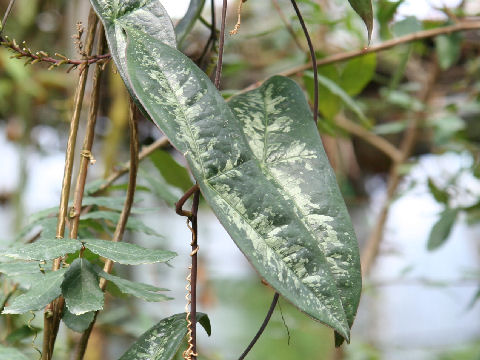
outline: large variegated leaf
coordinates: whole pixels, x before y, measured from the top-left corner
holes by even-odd
[[[164,319],[141,335],[139,339],[135,342],[119,360],[171,360],[174,356],[182,342],[183,339],[187,333],[186,313],[174,315]],[[197,313],[197,320],[205,329],[210,336],[210,322],[207,315],[202,313]]]
[[[206,75],[180,52],[143,34],[126,28],[128,38],[127,55],[128,74],[132,88],[148,113],[156,121],[175,147],[183,153],[204,196],[232,238],[264,279],[301,310],[338,331],[344,338],[349,339],[349,318],[356,308],[361,287],[357,245],[343,202],[325,156],[305,99],[298,88],[289,82],[289,90],[294,96],[289,105],[294,107],[285,114],[277,113],[285,99],[283,94],[277,98],[273,92],[272,102],[251,115],[258,118],[267,112],[267,120],[279,117],[273,126],[269,126],[263,140],[269,150],[259,154],[259,148],[251,149],[240,123]],[[280,143],[267,143],[278,138],[270,138],[268,132],[282,127],[285,122],[285,136]],[[278,167],[284,169],[290,167],[296,171],[277,175],[265,163],[280,160]],[[311,159],[302,163],[308,167],[299,173],[300,165],[294,167],[287,162],[290,158]],[[312,164],[321,166],[317,171],[309,168]],[[352,295],[342,294],[343,289],[349,289]],[[319,180],[308,176],[322,174]],[[309,135],[307,144],[302,138],[305,134]],[[302,128],[297,131],[293,130],[298,124]],[[342,303],[348,298],[351,304]],[[281,184],[278,175],[283,177]],[[282,159],[287,165],[281,164]]]
[[[90,0],[91,4],[101,20],[104,26],[108,45],[116,65],[119,73],[124,81],[132,97],[144,114],[145,112],[139,103],[136,99],[127,81],[125,52],[126,46],[126,37],[124,29],[128,28],[135,32],[147,34],[157,41],[165,43],[176,48],[176,36],[171,19],[159,0]]]

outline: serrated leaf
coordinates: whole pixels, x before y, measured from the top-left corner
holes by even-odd
[[[361,17],[365,24],[368,32],[368,40],[370,43],[373,27],[373,11],[372,4],[371,0],[348,0],[350,4],[357,14]]]
[[[0,263],[0,272],[8,276],[13,276],[29,274],[40,273],[40,264],[35,262],[12,262],[10,263]]]
[[[176,148],[183,153],[204,196],[225,228],[263,278],[278,291],[304,312],[337,330],[344,338],[349,339],[349,324],[357,308],[361,286],[361,280],[357,244],[346,209],[326,157],[308,106],[301,89],[288,79],[276,77],[267,82],[261,89],[250,94],[261,106],[252,116],[252,129],[246,129],[245,133],[252,134],[258,125],[264,132],[251,150],[240,124],[208,77],[185,56],[173,48],[128,30],[127,64],[130,82],[138,98]],[[348,297],[350,293],[355,295],[342,305],[342,296]],[[271,121],[266,132],[262,123],[265,119]],[[334,276],[345,277],[337,284],[343,288],[338,289]],[[273,161],[279,168],[268,168]],[[269,92],[271,98],[261,100]],[[247,109],[242,114],[247,117]]]
[[[119,221],[120,213],[111,211],[98,210],[100,211],[94,211],[86,213],[81,215],[80,221],[88,220],[92,219],[96,220],[100,219],[107,220],[115,224]],[[151,236],[163,237],[159,233],[154,230],[146,225],[141,221],[137,218],[129,217],[128,222],[127,220],[126,228],[133,231],[139,231]]]
[[[29,360],[29,358],[17,349],[15,348],[10,347],[6,347],[0,344],[0,359],[5,360]]]
[[[0,255],[16,259],[27,260],[51,260],[69,253],[73,253],[77,251],[81,248],[81,244],[78,240],[68,239],[42,239],[33,243],[20,246],[22,247],[12,248],[0,251]]]
[[[93,311],[101,310],[103,308],[104,300],[104,295],[99,286],[99,280],[93,265],[88,261],[82,258],[77,258],[69,267],[65,274],[64,280],[61,285],[62,293],[65,299],[66,306],[71,313],[75,315],[81,315]]]
[[[458,215],[459,209],[451,209],[449,208],[444,210],[441,214],[439,219],[434,225],[430,233],[427,245],[427,249],[430,251],[436,250],[445,243],[449,235]]]
[[[179,21],[175,27],[176,39],[177,39],[178,47],[182,49],[182,44],[186,37],[191,31],[195,23],[200,16],[203,8],[205,4],[205,0],[191,0],[188,8],[183,18]]]
[[[122,264],[131,265],[147,264],[161,262],[165,262],[171,259],[177,255],[176,253],[170,251],[144,248],[134,244],[96,239],[83,239],[81,240],[85,245],[85,247],[94,253],[111,260]]]
[[[3,314],[22,314],[31,311],[41,310],[43,308],[61,294],[61,285],[67,269],[62,268],[58,270],[46,273],[42,276],[41,280],[36,281],[27,292],[17,297],[11,302],[9,306],[4,308]]]
[[[186,168],[178,164],[167,151],[161,150],[157,150],[150,155],[150,159],[167,183],[171,185],[186,191],[191,188],[193,184]]]
[[[161,291],[167,291],[167,289],[160,288],[150,285],[142,283],[134,282],[109,274],[101,270],[98,275],[111,282],[115,284],[122,293],[132,295],[139,298],[149,302],[156,302],[169,300],[173,299],[171,298],[159,293]]]
[[[181,343],[187,332],[186,313],[174,315],[164,319],[141,335],[138,339],[119,360],[171,360],[177,351]],[[202,313],[197,313],[197,319],[199,323],[203,325],[209,335],[210,323],[207,315]]]
[[[78,315],[73,314],[69,311],[67,307],[64,307],[64,311],[62,316],[62,320],[68,328],[76,332],[80,333],[85,331],[89,327],[95,316],[95,312],[93,311]]]
[[[176,48],[176,36],[171,19],[159,0],[90,0],[92,6],[101,20],[105,28],[105,32],[108,45],[120,75],[126,84],[127,89],[141,111],[146,114],[141,104],[136,98],[130,87],[126,71],[126,64],[125,51],[127,44],[125,29],[147,34],[156,41],[164,43]]]

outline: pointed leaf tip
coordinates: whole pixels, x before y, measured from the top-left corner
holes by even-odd
[[[353,9],[357,12],[357,14],[361,17],[365,24],[368,32],[368,44],[370,44],[373,27],[373,11],[372,4],[371,0],[348,0]]]

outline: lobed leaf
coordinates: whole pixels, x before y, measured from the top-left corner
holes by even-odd
[[[288,79],[276,77],[267,82],[262,88],[244,95],[254,99],[254,111],[250,108],[236,111],[237,116],[252,117],[250,124],[253,128],[244,131],[253,137],[257,127],[263,130],[262,137],[247,140],[240,124],[208,77],[186,57],[176,50],[144,34],[125,29],[128,37],[127,56],[128,73],[131,86],[147,111],[178,150],[182,152],[205,198],[233,239],[263,278],[278,291],[304,312],[337,330],[345,339],[349,339],[349,328],[358,305],[361,283],[357,243],[346,209],[301,89]],[[265,128],[262,119],[270,121]],[[270,162],[275,162],[275,168],[270,168]]]
[[[96,239],[81,239],[86,248],[96,254],[122,264],[131,265],[147,264],[161,262],[165,262],[171,259],[177,255],[176,253],[169,251],[144,248],[134,244]]]
[[[134,282],[109,274],[101,270],[98,275],[111,282],[115,284],[122,293],[132,295],[139,298],[149,302],[156,302],[169,300],[173,299],[171,298],[159,293],[161,291],[167,291],[167,289],[160,288],[150,285],[142,283]]]
[[[93,266],[89,261],[82,258],[79,258],[74,260],[66,272],[64,279],[61,285],[61,290],[64,297],[67,309],[74,315],[81,315],[93,311],[101,310],[103,308],[104,300],[104,295],[99,286],[99,279]]]
[[[119,360],[171,360],[177,351],[187,333],[186,313],[174,315],[164,319],[141,335],[138,339]],[[210,336],[210,323],[207,315],[202,313],[197,313],[197,320],[205,329]]]
[[[43,308],[61,294],[61,286],[66,270],[65,268],[58,269],[60,270],[45,273],[41,279],[35,282],[27,292],[17,297],[3,310],[2,314],[22,314],[31,311],[41,310]]]
[[[68,239],[41,239],[33,243],[14,248],[12,248],[0,251],[0,255],[16,259],[27,260],[51,260],[69,253],[73,253],[77,251],[81,248],[81,244],[78,240]]]

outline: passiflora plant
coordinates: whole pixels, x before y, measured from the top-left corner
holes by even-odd
[[[186,314],[177,314],[164,319],[140,337],[120,359],[172,359],[186,335],[189,345],[183,356],[188,359],[196,358],[195,325],[199,321],[210,334],[208,316],[197,312],[194,301],[197,245],[196,215],[200,193],[231,237],[264,281],[275,290],[274,305],[280,295],[312,318],[334,329],[337,347],[350,339],[350,330],[358,307],[361,290],[361,274],[357,240],[334,174],[324,151],[314,118],[303,91],[294,81],[286,77],[274,76],[256,88],[225,100],[218,90],[221,68],[221,48],[215,84],[197,65],[178,49],[206,1],[192,0],[186,17],[175,27],[159,0],[91,0],[91,4],[103,26],[110,53],[136,107],[161,130],[168,140],[184,157],[196,184],[177,202],[176,211],[191,221],[192,237],[192,306]],[[121,292],[149,301],[167,300],[161,289],[146,284],[136,283],[110,274],[112,262],[130,265],[168,261],[177,254],[169,251],[148,249],[118,241],[125,227],[154,234],[153,230],[133,218],[116,227],[113,242],[96,238],[88,225],[99,218],[119,223],[130,214],[131,203],[95,196],[101,187],[88,188],[81,204],[95,209],[80,217],[86,223],[82,231],[66,237],[53,231],[57,218],[46,214],[61,212],[61,208],[39,214],[32,223],[43,228],[39,239],[27,245],[17,246],[2,251],[3,260],[0,271],[10,276],[27,275],[30,289],[10,302],[3,310],[3,314],[19,314],[43,309],[47,305],[42,358],[51,359],[59,318],[73,330],[84,333],[82,341],[85,348],[98,311],[103,309],[105,282],[113,283]],[[372,26],[372,6],[370,0],[348,0],[365,22],[370,37]],[[193,199],[192,211],[186,211],[181,207],[191,195]],[[131,177],[127,197],[135,189],[135,179]],[[98,262],[99,257],[109,264],[101,268]],[[133,151],[132,167],[139,152]]]

